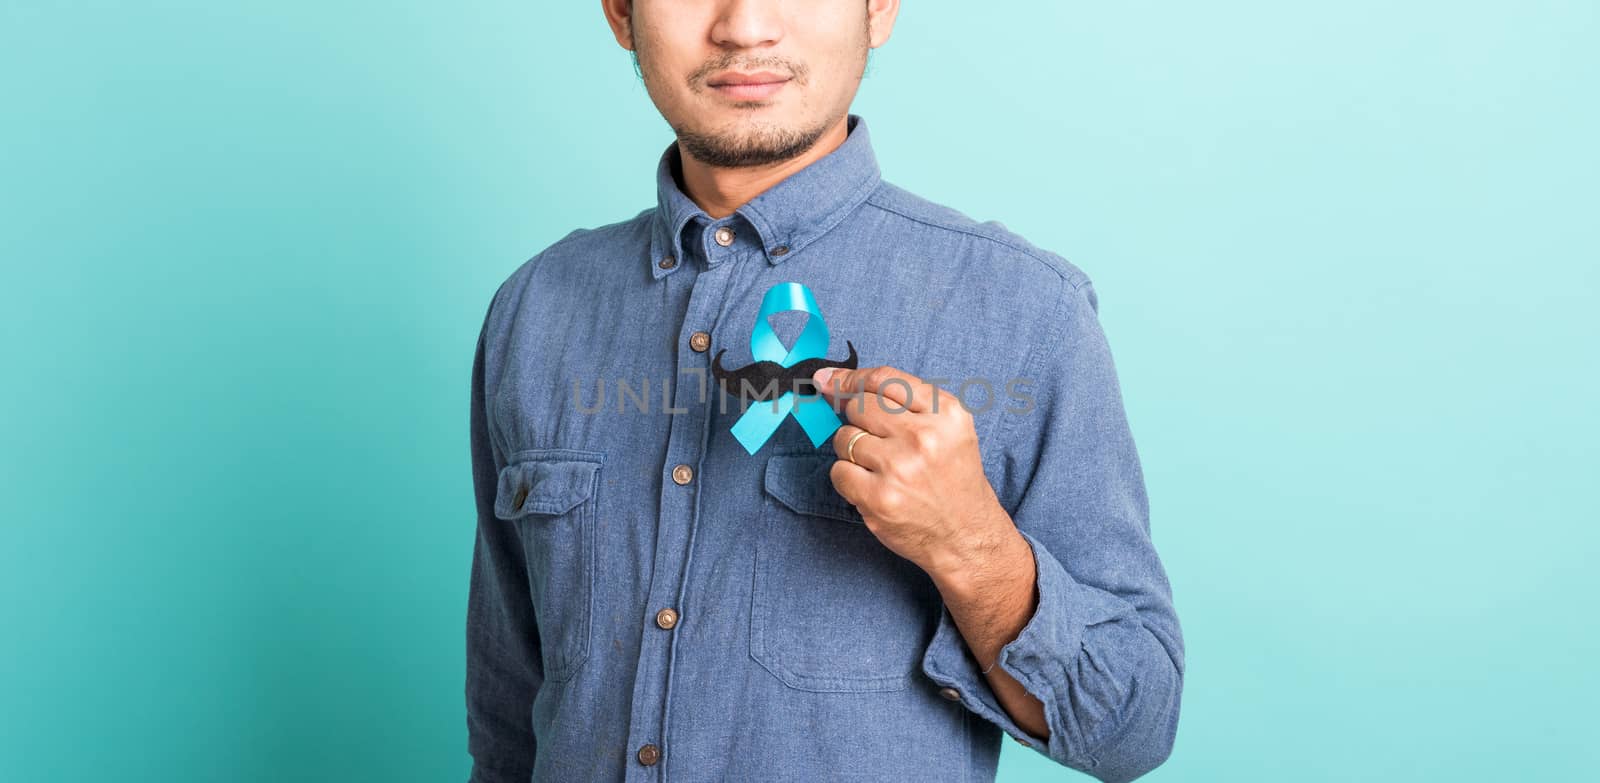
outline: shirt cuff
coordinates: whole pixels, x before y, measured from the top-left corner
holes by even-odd
[[[1095,761],[1080,752],[1085,746],[1081,738],[1069,737],[1070,727],[1059,724],[1062,712],[1054,706],[1069,693],[1064,673],[1074,669],[1073,662],[1080,653],[1085,627],[1123,612],[1124,607],[1106,606],[1103,596],[1076,581],[1036,538],[1019,529],[1034,555],[1038,602],[1033,614],[1014,640],[1001,647],[997,664],[1042,702],[1050,734],[1048,741],[1024,731],[1002,707],[947,608],[942,605],[937,629],[923,656],[921,669],[934,681],[957,692],[964,707],[995,724],[1013,738],[1063,764],[1079,768],[1092,767]]]

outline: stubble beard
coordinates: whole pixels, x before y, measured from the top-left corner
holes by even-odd
[[[675,134],[681,151],[710,166],[725,168],[741,168],[768,165],[792,159],[811,149],[832,126],[837,118],[830,117],[802,127],[788,127],[769,122],[737,121],[727,128],[713,131],[691,127],[692,119],[670,124]],[[705,66],[690,79],[690,87],[695,94],[703,94],[703,77],[733,67],[736,63],[730,58]],[[809,84],[810,71],[803,66],[782,63],[781,67],[788,71],[797,87]],[[753,109],[766,105],[758,100],[732,104],[735,109]],[[861,58],[864,64],[869,48],[865,25],[863,25]],[[644,80],[640,51],[636,50],[633,57],[636,73]],[[743,70],[754,70],[762,65],[746,61],[736,64]]]
[[[700,132],[683,125],[674,126],[679,145],[685,153],[710,166],[732,168],[761,166],[792,159],[812,148],[833,123],[830,119],[804,128],[791,128],[764,123],[742,129],[723,132]]]

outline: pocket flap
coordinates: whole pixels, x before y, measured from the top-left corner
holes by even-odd
[[[558,515],[565,513],[589,498],[595,490],[595,476],[601,462],[595,457],[574,458],[568,450],[562,456],[542,455],[519,455],[518,460],[504,467],[499,475],[494,510],[497,517],[507,520],[514,520],[530,514]]]
[[[787,455],[772,455],[765,466],[764,487],[768,494],[797,513],[831,518],[864,525],[860,512],[836,491],[830,477],[831,466],[839,457],[827,453],[818,452]]]

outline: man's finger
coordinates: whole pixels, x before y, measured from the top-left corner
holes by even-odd
[[[852,396],[864,392],[874,393],[886,399],[885,408],[891,411],[902,408],[907,411],[921,413],[933,411],[933,398],[941,392],[937,387],[911,374],[890,366],[885,365],[866,368],[823,368],[813,375],[813,380],[831,402],[836,402],[840,399],[857,406],[863,403]]]

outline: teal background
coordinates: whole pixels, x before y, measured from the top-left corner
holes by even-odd
[[[1597,414],[1600,14],[1595,2],[1012,3],[978,12],[971,3],[907,1],[892,41],[876,54],[854,110],[868,117],[886,178],[1067,255],[1094,277],[1149,481],[1156,541],[1170,569],[1189,651],[1184,713],[1174,757],[1150,781],[1577,780],[1593,775],[1597,697]],[[0,405],[0,639],[0,780],[464,780],[463,622],[473,521],[467,445],[468,381],[475,333],[493,288],[523,260],[572,228],[620,220],[653,203],[653,163],[671,137],[593,3],[25,2],[0,0]],[[1006,741],[1000,781],[1060,779],[1060,767]]]

